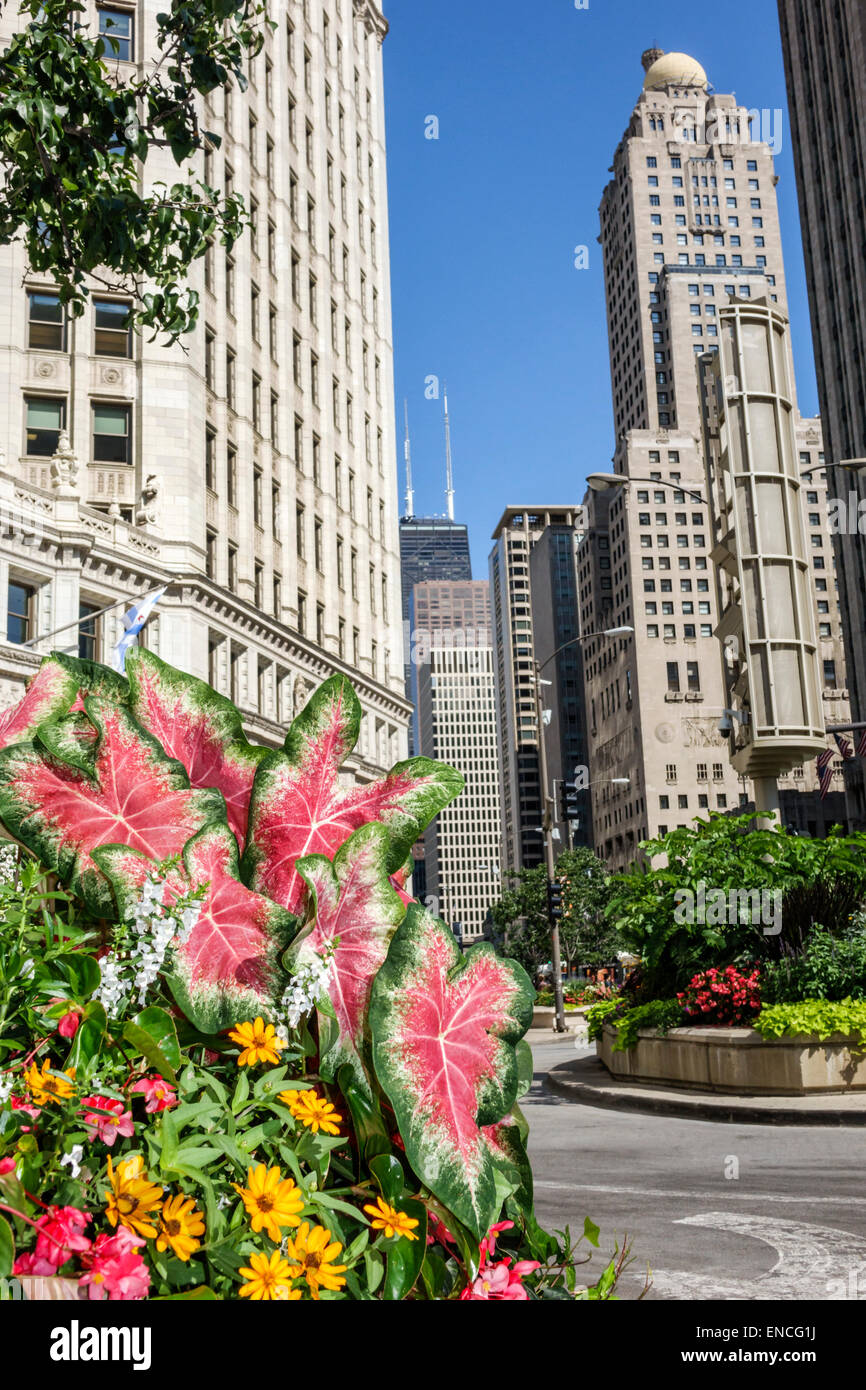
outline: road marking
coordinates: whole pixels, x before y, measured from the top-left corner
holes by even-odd
[[[677,1300],[754,1300],[767,1299],[785,1301],[812,1299],[831,1301],[842,1299],[866,1300],[866,1240],[848,1233],[809,1223],[781,1220],[774,1218],[714,1211],[682,1218],[675,1223],[729,1232],[765,1242],[777,1252],[777,1262],[770,1271],[754,1278],[740,1280],[686,1272],[658,1270],[652,1272],[652,1288],[664,1297]]]
[[[644,1187],[623,1187],[610,1185],[569,1183],[553,1181],[537,1180],[534,1184],[535,1189],[557,1190],[631,1196],[688,1199],[697,1202],[726,1200],[731,1199],[762,1203],[767,1202],[798,1205],[822,1205],[859,1206],[866,1205],[866,1198],[846,1195],[834,1196],[823,1196],[779,1194],[741,1190],[738,1184],[731,1182],[724,1189],[708,1191],[667,1189],[655,1189]]]

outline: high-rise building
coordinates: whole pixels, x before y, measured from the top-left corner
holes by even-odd
[[[433,580],[468,581],[472,578],[470,553],[467,526],[443,516],[424,517],[404,516],[399,522],[402,587],[402,607],[404,624],[409,620],[412,593],[416,585]]]
[[[578,506],[527,506],[508,505],[493,533],[494,544],[489,561],[496,664],[496,709],[502,784],[502,863],[504,872],[537,866],[543,860],[542,817],[542,794],[540,784],[534,666],[534,657],[543,660],[549,653],[538,650],[533,617],[534,610],[530,563],[532,550],[549,529],[573,535],[583,513]],[[541,577],[545,593],[550,594],[550,567]]]
[[[416,690],[420,753],[459,766],[467,781],[463,792],[424,833],[425,893],[437,900],[436,910],[463,940],[477,939],[484,931],[489,905],[500,896],[500,786],[495,687],[496,679],[487,581],[457,582],[438,581],[417,585],[413,593],[414,627],[423,637],[417,648],[413,676]]]
[[[835,0],[834,4],[817,5],[804,0],[778,0],[823,429],[831,494],[844,503],[844,525],[834,535],[852,717],[859,722],[866,721],[866,560],[861,523],[866,511],[866,474],[840,468],[840,460],[866,459],[866,243],[863,224],[866,205],[866,10],[861,0]],[[866,792],[861,761],[847,763],[849,808],[856,827],[866,827]]]
[[[708,508],[701,434],[703,382],[699,358],[718,349],[720,306],[761,297],[785,314],[786,294],[772,152],[734,96],[711,93],[705,72],[694,58],[655,49],[644,54],[645,84],[613,158],[613,176],[602,197],[601,215],[616,442],[614,473],[627,482],[608,493],[589,490],[588,528],[580,550],[581,627],[587,632],[628,624],[634,637],[588,640],[584,648],[596,849],[617,869],[634,860],[640,840],[686,823],[696,814],[751,804],[751,787],[736,776],[717,726],[725,707],[712,567],[714,539]],[[830,554],[820,423],[800,419],[792,402],[813,551],[811,568],[825,670],[835,678],[826,688],[827,722],[844,722],[847,712],[842,675],[839,614]],[[801,789],[809,793],[816,785],[813,769],[802,769]],[[819,816],[812,797],[811,822]]]
[[[530,549],[530,592],[536,660],[544,664],[544,707],[550,709],[550,721],[546,729],[548,774],[555,807],[554,816],[563,846],[592,845],[592,822],[590,792],[587,784],[588,756],[580,630],[580,614],[577,590],[577,547],[581,532],[572,525],[550,524]],[[575,817],[566,819],[560,814],[563,784],[576,784]]]
[[[67,321],[53,285],[28,268],[20,244],[3,248],[0,332],[0,502],[7,524],[0,543],[0,602],[6,603],[6,642],[0,650],[3,697],[12,700],[42,651],[54,646],[106,660],[122,629],[122,604],[177,576],[145,630],[145,642],[167,660],[210,681],[239,705],[251,737],[276,744],[313,687],[334,669],[352,677],[367,716],[352,767],[359,778],[372,775],[405,753],[408,709],[403,693],[397,484],[394,431],[382,54],[387,25],[374,0],[288,0],[249,70],[249,89],[218,90],[202,104],[203,125],[221,139],[197,160],[206,184],[243,194],[253,225],[229,252],[215,244],[188,274],[201,302],[200,325],[182,344],[169,349],[126,330],[127,298],[95,288],[84,318]],[[157,55],[154,4],[88,2],[80,20],[124,35],[118,73],[144,75]],[[174,166],[168,151],[147,165],[148,179],[172,178]],[[4,11],[4,41],[16,17]]]

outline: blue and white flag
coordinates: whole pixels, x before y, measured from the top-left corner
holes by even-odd
[[[124,633],[113,649],[113,667],[121,674],[125,673],[125,660],[128,649],[136,643],[136,639],[159,600],[165,594],[167,586],[163,586],[129,609],[124,616]]]

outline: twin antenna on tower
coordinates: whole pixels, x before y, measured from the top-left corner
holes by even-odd
[[[446,460],[446,506],[448,519],[454,521],[454,495],[450,427],[447,392],[447,385],[444,389],[444,413]],[[414,517],[414,493],[411,460],[411,450],[408,415],[408,402],[404,397],[404,415],[405,431],[404,456],[406,467],[406,517]]]

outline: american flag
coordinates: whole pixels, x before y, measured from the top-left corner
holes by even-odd
[[[866,727],[859,734],[856,751],[858,756],[862,758],[866,758]]]
[[[832,763],[835,753],[830,749],[826,749],[817,755],[817,766],[819,778],[820,794],[822,800],[827,796],[830,790],[832,775]]]
[[[834,732],[833,736],[843,760],[853,760],[855,756],[852,743],[843,735]]]

